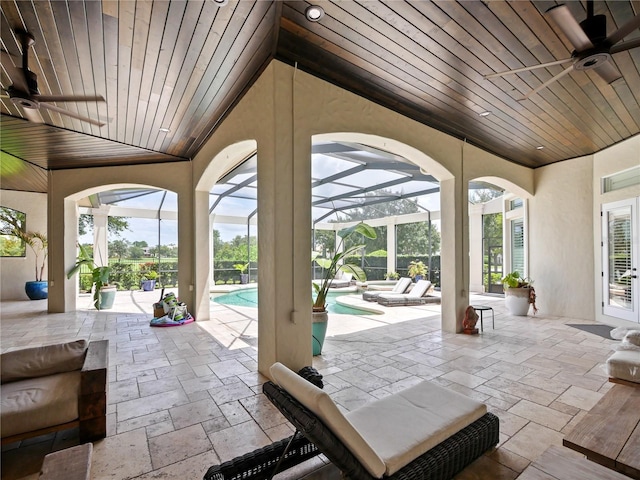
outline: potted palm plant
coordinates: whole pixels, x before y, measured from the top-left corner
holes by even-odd
[[[246,263],[247,264],[234,264],[232,267],[240,272],[240,283],[243,284],[247,284],[249,280],[249,275],[247,272],[248,269],[250,264]]]
[[[93,290],[94,290],[93,301],[94,306],[97,310],[108,309],[112,308],[116,292],[116,285],[109,285],[109,276],[111,269],[109,266],[97,266],[94,262],[92,257],[82,245],[79,245],[79,253],[74,266],[67,274],[67,278],[71,278],[76,273],[85,265],[91,269]]]
[[[507,308],[512,315],[523,316],[527,316],[530,306],[532,306],[534,314],[537,313],[535,288],[533,286],[533,280],[527,277],[523,278],[516,270],[502,278],[505,295],[505,304]]]
[[[15,230],[14,234],[27,244],[35,254],[35,281],[27,281],[25,284],[25,291],[29,299],[33,300],[48,299],[48,282],[43,279],[44,270],[48,253],[48,244],[46,235],[39,232],[25,232],[21,230]]]
[[[340,239],[336,254],[331,258],[321,258],[317,252],[312,252],[312,260],[324,269],[324,274],[320,282],[312,282],[316,294],[313,304],[313,356],[321,353],[326,333],[328,318],[326,300],[331,282],[339,271],[350,273],[357,281],[366,281],[366,274],[358,265],[341,262],[346,258],[365,246],[362,244],[357,244],[344,249],[344,241],[355,233],[374,240],[377,236],[374,228],[365,223],[361,223],[342,229],[337,233]]]
[[[414,282],[416,282],[424,278],[427,273],[427,268],[422,261],[416,260],[410,262],[408,269],[408,275],[412,278]]]
[[[158,273],[154,270],[150,270],[144,274],[141,278],[141,287],[143,291],[154,291],[156,283],[158,277]]]

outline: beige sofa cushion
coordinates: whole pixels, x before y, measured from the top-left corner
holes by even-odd
[[[78,399],[80,387],[80,370],[13,382],[1,385],[0,421],[1,437],[5,437],[69,422],[78,419]]]
[[[28,378],[39,377],[78,370],[82,369],[87,349],[87,340],[82,339],[71,342],[30,348],[3,353],[0,357],[0,380],[2,384]]]
[[[346,414],[347,418],[385,463],[387,476],[393,474],[412,461],[465,427],[482,417],[487,411],[484,404],[451,390],[426,381],[393,395],[374,401]]]
[[[276,363],[270,367],[270,372],[275,382],[321,419],[374,477],[378,478],[382,477],[386,467],[381,459],[371,447],[354,428],[337,407],[330,397],[322,390],[301,377],[280,363]]]
[[[634,350],[621,350],[613,353],[607,360],[606,364],[609,377],[630,381],[631,382],[640,383],[640,351]]]

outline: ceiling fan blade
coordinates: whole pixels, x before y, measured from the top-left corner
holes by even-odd
[[[573,61],[573,58],[568,58],[566,59],[549,62],[528,67],[524,67],[507,71],[499,72],[491,74],[485,75],[484,76],[485,79],[488,79],[503,76],[509,74],[513,74],[521,72],[528,71],[540,68],[557,65],[563,64],[568,62]]]
[[[630,20],[617,30],[607,37],[606,41],[611,45],[615,44],[640,27],[640,15],[636,15],[635,17]]]
[[[619,43],[615,45],[610,48],[610,53],[613,54],[631,49],[633,48],[640,47],[640,38],[635,39],[627,41],[628,42]]]
[[[87,122],[100,127],[105,125],[105,124],[96,120],[86,117],[77,114],[68,110],[58,107],[54,105],[42,102],[40,105],[41,108],[45,108],[76,119]]]
[[[577,52],[580,52],[595,47],[578,22],[573,16],[566,5],[562,4],[550,8],[545,13],[549,15],[558,27],[571,43]]]
[[[29,92],[29,88],[23,70],[14,66],[11,59],[11,55],[4,51],[0,51],[1,57],[1,62],[4,69],[6,70],[7,74],[11,80],[14,88],[20,91],[25,92]]]
[[[595,72],[609,84],[618,79],[622,77],[621,73],[617,69],[611,62],[612,61],[608,61],[603,63],[599,66],[593,69]]]
[[[106,100],[100,95],[38,95],[33,95],[33,98],[41,102],[83,102],[100,101],[104,102]]]
[[[551,84],[569,73],[573,70],[573,65],[568,67],[560,73],[555,76],[534,89],[518,101],[522,101],[527,99],[531,96],[537,93]]]
[[[37,109],[29,108],[24,108],[23,106],[22,111],[24,112],[24,116],[31,122],[36,123],[44,123],[44,122],[42,118]]]

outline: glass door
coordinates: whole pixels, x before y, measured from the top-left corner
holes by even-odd
[[[639,237],[638,232],[638,198],[603,205],[602,218],[603,244],[603,314],[636,322],[640,322],[639,307],[640,288],[638,278]]]

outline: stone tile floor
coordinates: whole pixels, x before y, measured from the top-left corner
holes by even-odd
[[[201,479],[208,467],[293,434],[292,428],[260,392],[265,378],[257,373],[256,310],[212,304],[212,319],[174,328],[150,328],[151,304],[158,297],[138,293],[119,297],[113,310],[99,312],[87,309],[65,314],[46,314],[46,301],[1,303],[1,351],[79,338],[110,339],[108,437],[94,444],[91,479]],[[560,445],[563,437],[609,388],[603,365],[615,342],[565,325],[569,323],[590,323],[575,319],[543,316],[511,317],[505,311],[502,298],[473,295],[470,302],[493,306],[496,316],[494,330],[485,319],[483,334],[474,336],[441,332],[439,306],[386,308],[384,315],[332,316],[322,357],[315,357],[313,364],[324,376],[325,388],[342,408],[350,410],[426,379],[433,381],[485,402],[501,421],[500,444],[461,472],[456,479],[513,479],[550,445]],[[2,447],[2,479],[36,479],[45,453],[78,444],[77,432],[73,430]],[[339,478],[336,472],[319,458],[276,478],[300,478],[310,473],[312,478]]]

